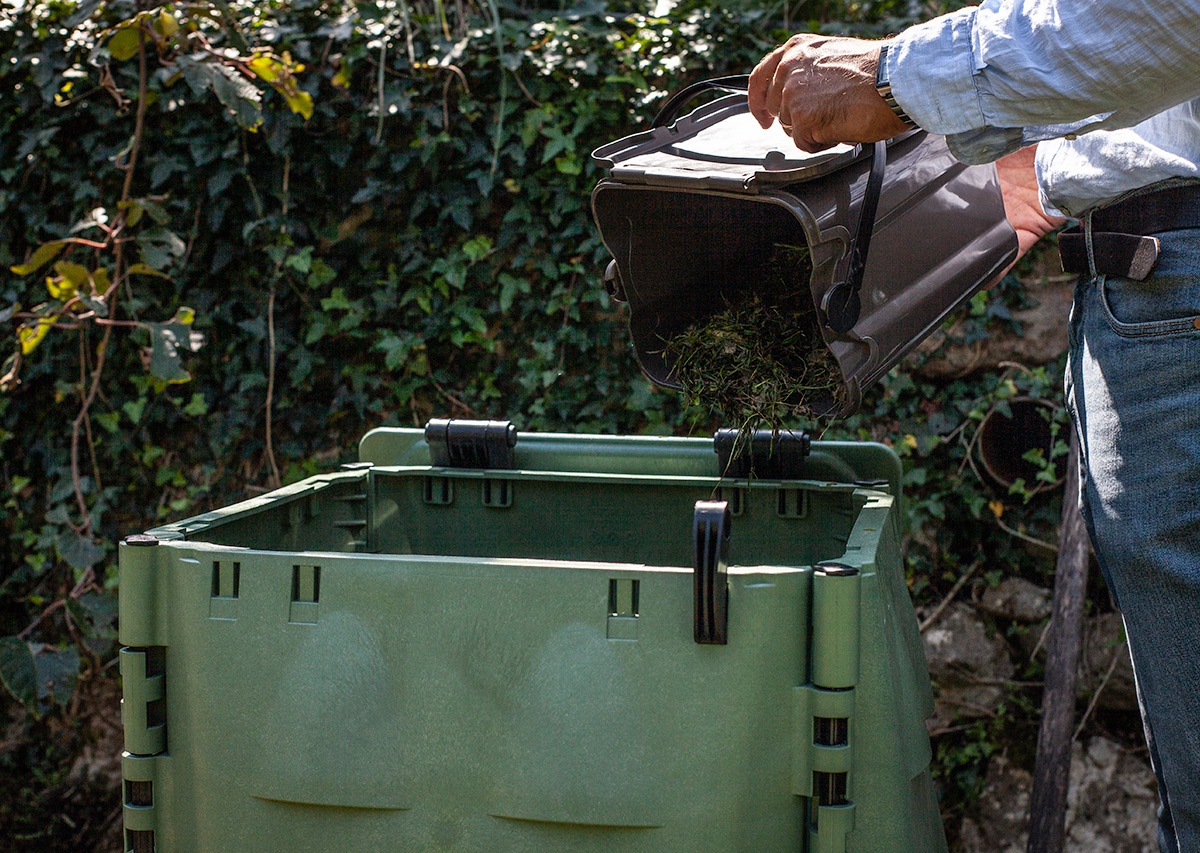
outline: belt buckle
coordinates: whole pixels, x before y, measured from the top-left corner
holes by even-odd
[[[1095,273],[1144,281],[1152,274],[1161,252],[1161,244],[1159,238],[1153,236],[1122,233],[1092,231],[1091,236],[1091,252]],[[1073,229],[1059,234],[1060,255],[1064,272],[1076,274],[1091,274],[1093,266],[1089,264],[1087,242],[1081,230]]]

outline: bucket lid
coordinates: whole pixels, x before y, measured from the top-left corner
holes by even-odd
[[[761,186],[787,184],[814,179],[843,167],[865,154],[861,145],[838,145],[813,155],[800,150],[776,122],[764,130],[750,113],[745,94],[737,94],[715,100],[676,120],[659,124],[662,113],[652,129],[601,146],[591,154],[596,162],[605,167],[613,178],[626,182],[665,186],[681,185],[756,193]]]

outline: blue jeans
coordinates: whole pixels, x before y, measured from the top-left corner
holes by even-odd
[[[1123,615],[1138,687],[1145,732],[1160,790],[1159,845],[1163,853],[1200,852],[1200,318],[1200,233],[1199,229],[1158,233],[1163,250],[1156,270],[1146,282],[1108,276],[1083,277],[1078,285],[1070,323],[1070,358],[1067,370],[1067,397],[1080,435],[1082,510],[1102,572]]]

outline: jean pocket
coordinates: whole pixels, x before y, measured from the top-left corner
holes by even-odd
[[[1181,280],[1174,277],[1167,279],[1152,277],[1148,282],[1110,276],[1100,276],[1097,280],[1100,299],[1108,324],[1117,334],[1128,337],[1151,337],[1200,332],[1200,277]]]

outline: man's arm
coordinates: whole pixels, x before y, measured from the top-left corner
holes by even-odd
[[[1004,206],[1006,218],[1017,234],[1019,250],[1014,265],[1039,239],[1065,223],[1063,218],[1046,214],[1039,200],[1038,186],[1034,166],[1036,145],[1019,150],[996,161],[996,165]],[[1011,264],[996,280],[1001,278],[1012,268]]]
[[[981,6],[964,9],[911,28],[890,41],[886,61],[893,97],[920,127],[947,136],[953,152],[967,162],[985,162],[1040,140],[1096,129],[1128,127],[1200,93],[1200,2],[1196,0],[986,0]],[[886,135],[884,104],[873,90],[878,43],[811,35],[796,37],[767,56],[751,76],[750,109],[764,126],[782,114],[788,118],[799,147],[812,151],[840,142],[871,142]],[[817,101],[831,96],[845,99],[845,107],[817,106]]]

